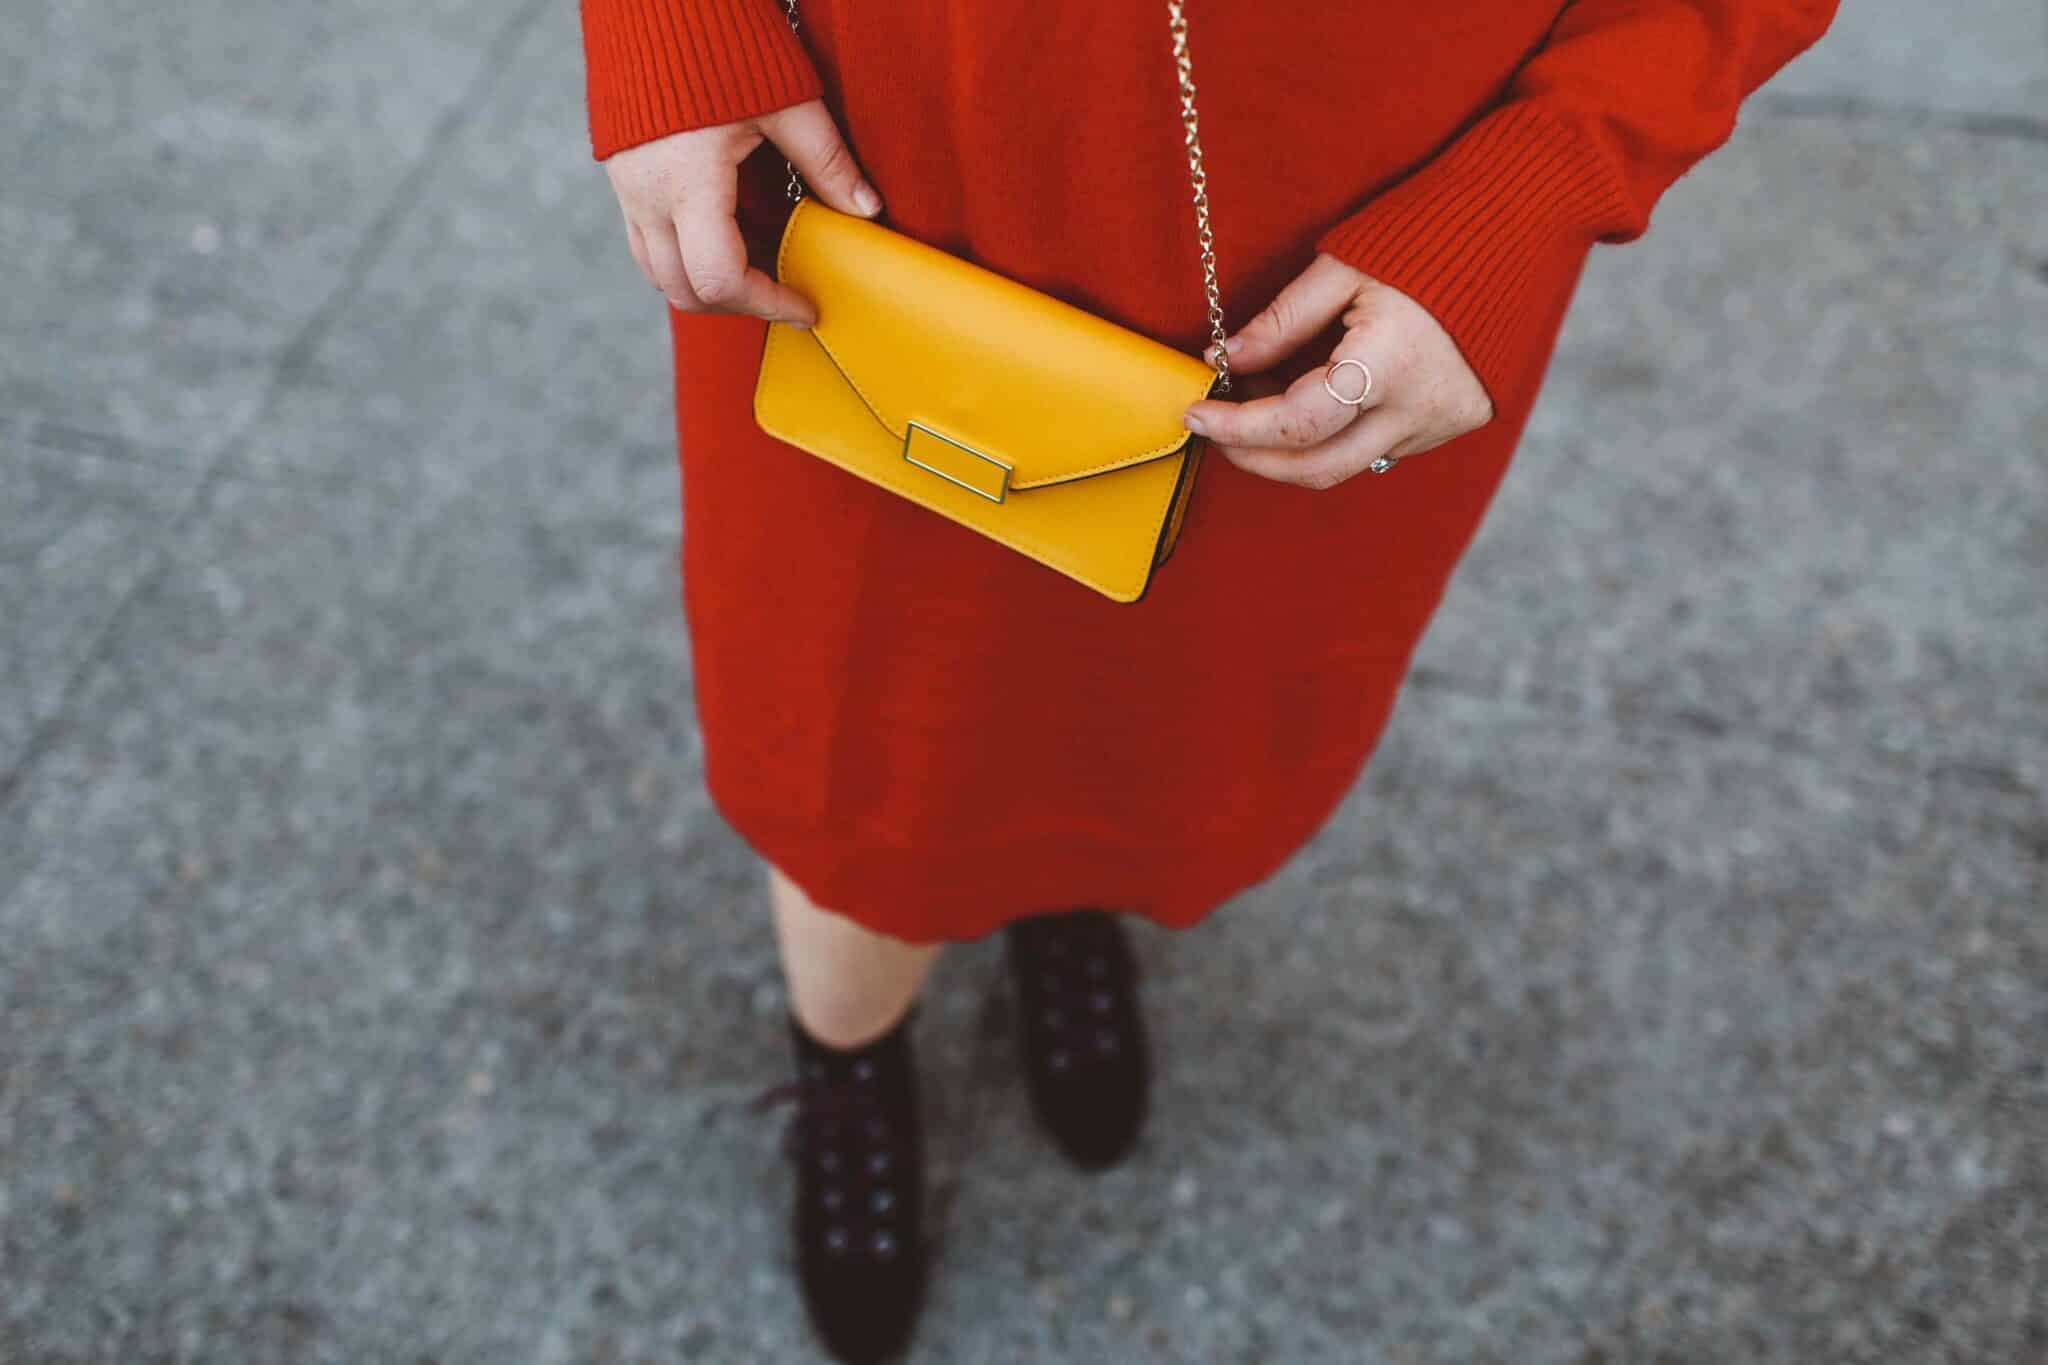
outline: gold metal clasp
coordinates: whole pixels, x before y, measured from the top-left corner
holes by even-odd
[[[996,503],[1005,501],[1013,466],[912,420],[908,423],[903,445],[903,456],[906,461]]]

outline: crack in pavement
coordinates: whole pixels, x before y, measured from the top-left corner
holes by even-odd
[[[1838,118],[1850,121],[1894,121],[1971,135],[2048,144],[2048,116],[1947,110],[1931,106],[1900,104],[1851,95],[1764,93],[1756,97],[1745,107],[1767,117],[1806,118]]]
[[[302,373],[411,210],[426,193],[430,175],[469,124],[473,115],[511,68],[513,55],[548,7],[550,0],[527,0],[493,35],[476,74],[461,94],[444,109],[428,135],[423,150],[364,231],[343,270],[339,282],[286,343],[250,415],[211,455],[182,505],[169,517],[150,563],[116,605],[61,688],[58,703],[32,733],[0,778],[0,816],[9,812],[26,776],[65,726],[84,683],[101,664],[135,606],[158,589],[170,571],[179,534],[188,525],[227,466],[236,462],[277,408],[280,399]]]

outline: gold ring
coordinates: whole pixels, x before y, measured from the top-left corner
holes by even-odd
[[[1348,406],[1361,407],[1373,391],[1374,379],[1371,370],[1361,360],[1345,359],[1328,363],[1322,382],[1327,393],[1335,400]],[[1364,387],[1356,397],[1347,397],[1337,392],[1332,382],[1335,372],[1346,366],[1356,367],[1364,377]]]

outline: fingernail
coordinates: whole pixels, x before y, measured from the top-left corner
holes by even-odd
[[[1240,338],[1234,336],[1226,339],[1224,345],[1226,352],[1235,355],[1242,347],[1242,342]]]
[[[882,206],[878,193],[866,183],[862,183],[855,189],[854,198],[857,206],[864,215],[872,216],[878,213]]]
[[[1187,430],[1198,435],[1207,435],[1207,429],[1200,416],[1192,412],[1187,412],[1184,416],[1184,424]]]

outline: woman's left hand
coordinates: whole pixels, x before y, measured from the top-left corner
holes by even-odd
[[[1324,378],[1348,399],[1366,387],[1358,366],[1314,367],[1280,394],[1239,402],[1205,399],[1188,407],[1186,424],[1235,466],[1261,477],[1314,489],[1333,488],[1383,457],[1394,460],[1428,450],[1487,424],[1494,414],[1492,401],[1452,340],[1433,316],[1407,295],[1326,254],[1322,254],[1227,344],[1233,375],[1253,375],[1273,367],[1341,315],[1347,333],[1331,354],[1330,364],[1354,359],[1369,368],[1373,383],[1362,404],[1355,407],[1329,394]]]

